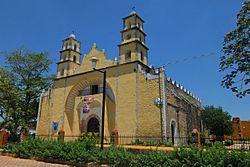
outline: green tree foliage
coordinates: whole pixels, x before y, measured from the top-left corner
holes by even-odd
[[[237,16],[237,25],[235,29],[229,33],[224,37],[223,50],[224,55],[221,56],[220,65],[220,71],[225,71],[227,74],[223,78],[221,85],[226,88],[231,90],[232,92],[236,93],[236,96],[241,98],[250,93],[250,36],[250,1],[246,0],[243,4],[242,8],[239,12]]]
[[[46,75],[48,71],[49,65],[53,62],[47,58],[47,53],[34,53],[26,49],[19,49],[11,53],[4,54],[5,61],[5,65],[2,67],[0,67],[0,115],[3,119],[1,125],[11,130],[11,132],[15,134],[18,128],[34,128],[36,122],[37,112],[39,100],[39,96],[42,90],[48,88],[51,82],[51,77]]]
[[[222,111],[224,110],[220,107],[217,108],[213,106],[206,106],[204,111],[203,111],[201,115],[204,126],[211,132],[209,133],[217,136],[230,135],[232,132],[232,127],[231,116],[229,113]]]

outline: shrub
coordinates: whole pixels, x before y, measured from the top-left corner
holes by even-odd
[[[210,147],[214,146],[213,145],[213,142],[212,142],[209,141],[205,143],[205,146]]]
[[[173,145],[172,143],[167,141],[167,140],[160,141],[156,140],[145,140],[145,141],[138,139],[137,138],[134,142],[132,141],[130,145],[135,145],[150,146],[163,146],[172,147]]]
[[[204,133],[200,133],[200,139],[201,145],[205,145],[206,141],[206,137]]]
[[[99,137],[98,133],[90,132],[85,132],[87,133],[82,133],[79,139],[77,140],[80,141],[85,141],[86,139],[91,140],[96,140],[96,143],[98,141],[98,137]]]
[[[73,162],[71,163],[81,164],[89,162],[95,162],[99,164],[110,164],[113,166],[129,166],[133,167],[142,166],[153,166],[151,167],[160,166],[216,166],[220,167],[227,166],[250,166],[250,152],[245,150],[230,150],[230,152],[226,150],[221,142],[215,142],[213,146],[208,148],[204,151],[203,149],[193,148],[186,148],[182,147],[176,151],[166,153],[158,151],[146,151],[140,154],[133,154],[129,152],[123,148],[112,147],[101,150],[95,146],[95,141],[88,138],[84,140],[73,141],[67,142],[63,142],[51,141],[39,139],[32,139],[23,142],[12,144],[7,145],[4,149],[5,153],[6,152],[14,153],[20,156],[32,157],[36,157],[48,159],[52,159]]]
[[[142,140],[138,139],[136,139],[136,140],[131,142],[131,145],[143,145],[144,142]]]
[[[147,140],[143,142],[143,145],[146,146],[158,146],[162,145],[160,141],[154,140]]]
[[[95,162],[97,162],[99,164],[111,164],[115,166],[127,166],[130,162],[133,157],[131,153],[129,153],[126,149],[122,148],[119,148],[112,147],[102,150],[98,150],[98,152],[95,157]]]
[[[191,145],[193,143],[192,136],[190,134],[188,137],[188,145]]]
[[[250,139],[249,139],[245,137],[240,137],[240,141],[244,143],[243,144],[247,141],[249,141]]]
[[[226,146],[230,146],[233,145],[233,140],[227,139],[224,141],[224,145]]]
[[[150,150],[152,151],[146,151],[142,154],[138,154],[134,155],[133,159],[130,162],[128,166],[136,167],[145,166],[149,167],[152,166],[152,167],[159,166],[171,166],[172,164],[170,159],[169,158],[169,154],[164,153],[162,152],[154,151]]]
[[[70,161],[75,162],[88,162],[89,159],[93,159],[91,154],[87,153],[96,149],[95,142],[96,144],[95,140],[85,139],[87,140],[81,141],[63,142],[51,141],[39,139],[30,139],[28,140],[23,142],[7,145],[4,149],[5,152],[14,153],[20,156],[33,157],[37,157],[49,159],[53,159]]]

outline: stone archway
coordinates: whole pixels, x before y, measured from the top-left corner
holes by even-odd
[[[94,85],[102,83],[102,79],[100,78],[94,78],[92,79],[82,79],[82,81],[76,84],[70,91],[67,97],[65,104],[65,111],[66,113],[69,112],[73,111],[75,103],[74,104],[75,99],[78,95],[80,90],[82,90],[87,87],[91,85]],[[106,81],[107,85],[106,84],[106,89],[109,89],[113,95],[114,97],[114,93],[112,88],[108,81]],[[113,100],[115,101],[115,96]]]
[[[77,114],[78,112],[80,131],[81,133],[88,132],[88,124],[91,119],[94,120],[92,119],[98,120],[95,122],[100,122],[101,112],[101,102],[100,104],[99,100],[96,99],[92,101],[90,105],[90,109],[88,113],[84,113],[83,110],[83,104],[85,103],[81,102],[79,103],[77,107]]]
[[[69,124],[71,129],[74,129],[71,127],[76,126],[78,126],[77,130],[78,131],[76,134],[80,133],[87,132],[87,127],[88,119],[92,116],[94,115],[99,121],[100,123],[101,109],[101,103],[102,95],[100,92],[99,94],[81,95],[80,92],[92,85],[100,85],[103,81],[99,78],[95,78],[90,77],[92,78],[83,79],[71,88],[67,97],[65,105],[65,110],[66,118]],[[106,98],[105,104],[105,111],[106,109],[105,116],[105,126],[108,129],[104,132],[107,134],[111,133],[111,132],[115,127],[115,101],[116,101],[113,90],[109,82],[107,82],[106,89],[106,96],[109,98]],[[94,98],[93,102],[91,102],[90,111],[84,114],[84,118],[81,116],[82,112],[81,106],[82,108],[83,103],[81,103],[82,99],[80,99],[85,97],[86,96],[93,96]],[[72,116],[74,113],[78,115],[76,116]],[[72,118],[74,117],[75,119]],[[78,125],[77,124],[78,121]]]

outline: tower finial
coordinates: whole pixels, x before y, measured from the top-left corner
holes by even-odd
[[[132,7],[132,12],[129,14],[136,14],[135,6]]]
[[[70,35],[70,37],[75,38],[75,32],[74,29]]]

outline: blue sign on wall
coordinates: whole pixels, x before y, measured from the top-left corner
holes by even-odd
[[[58,122],[52,122],[52,131],[57,131],[58,129]]]

